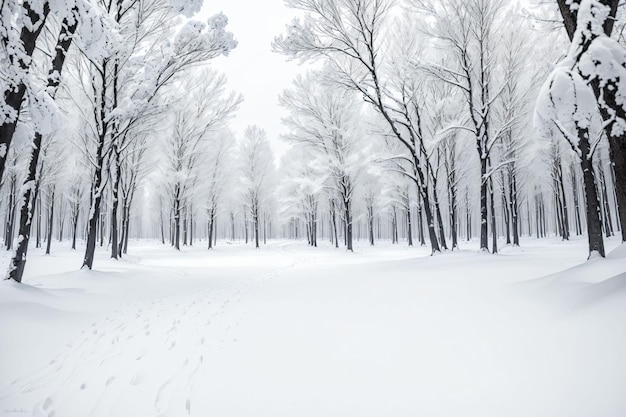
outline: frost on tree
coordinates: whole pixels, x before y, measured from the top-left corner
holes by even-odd
[[[604,257],[604,250],[600,209],[593,166],[593,156],[601,140],[604,128],[610,128],[610,133],[620,137],[626,132],[626,79],[626,51],[615,41],[606,36],[604,30],[604,22],[609,18],[610,8],[595,0],[585,0],[580,3],[577,15],[577,28],[567,55],[554,69],[542,89],[536,108],[536,124],[546,133],[551,129],[556,129],[569,144],[579,159],[582,168],[587,207],[587,217],[590,255],[595,252]],[[591,82],[598,82],[601,88],[609,83],[615,86],[615,103],[607,103],[602,97],[597,101],[591,86]],[[598,105],[612,116],[598,127]]]
[[[92,86],[93,124],[96,128],[94,152],[91,197],[87,242],[83,267],[91,268],[93,263],[96,235],[103,193],[106,183],[102,178],[106,168],[113,172],[113,214],[111,220],[115,243],[112,247],[112,257],[117,258],[120,253],[117,235],[117,212],[124,162],[123,149],[130,149],[129,144],[142,130],[142,126],[153,122],[169,103],[168,97],[164,97],[164,90],[180,77],[182,73],[221,55],[227,55],[237,44],[232,33],[226,31],[228,19],[221,13],[209,18],[206,23],[192,20],[184,24],[171,39],[169,31],[174,29],[175,18],[178,13],[188,14],[196,10],[199,2],[195,1],[191,3],[140,0],[116,2],[111,8],[100,10],[106,18],[114,23],[115,35],[119,42],[110,43],[115,47],[88,48],[85,58],[92,73]],[[101,39],[96,36],[89,40],[92,45],[102,44]]]

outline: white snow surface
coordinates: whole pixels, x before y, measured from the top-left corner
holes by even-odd
[[[96,256],[96,271],[77,270],[83,253],[58,245],[50,257],[32,248],[23,285],[0,281],[0,414],[67,417],[104,416],[118,417],[179,416],[373,416],[426,416],[613,417],[626,416],[626,246],[607,240],[608,258],[586,261],[585,238],[566,243],[550,239],[525,241],[522,248],[504,247],[499,255],[478,254],[476,242],[464,245],[467,249],[430,257],[427,249],[382,243],[372,248],[361,242],[353,254],[327,245],[311,249],[301,242],[279,241],[257,250],[242,244],[221,242],[210,252],[202,244],[179,252],[154,242],[132,242],[131,255],[120,261],[109,260],[104,249]]]

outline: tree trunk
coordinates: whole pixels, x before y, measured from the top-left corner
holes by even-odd
[[[408,230],[407,229],[408,238],[408,246],[413,246],[412,229],[412,222],[411,215],[410,204],[406,205],[407,224]]]
[[[50,254],[51,245],[53,230],[54,207],[55,197],[55,189],[53,185],[51,192],[49,210],[48,226],[47,237],[47,244],[45,254],[48,255]]]
[[[611,159],[615,173],[615,189],[617,197],[622,242],[626,242],[626,133],[621,129],[614,129],[615,122],[611,122],[616,116],[622,120],[626,119],[626,115],[619,102],[619,89],[616,85],[619,81],[614,79],[600,85],[597,79],[593,79],[590,83],[598,103],[604,102],[609,109],[599,105],[599,109],[603,120],[605,122],[604,129],[608,139]],[[577,8],[570,9],[570,2],[566,0],[557,0],[568,36],[572,39],[576,30],[577,22]],[[613,29],[619,2],[618,0],[598,0],[603,4],[610,7],[609,17],[604,21],[603,26],[606,35],[610,36]],[[583,173],[583,182],[585,182],[584,175]],[[619,134],[614,135],[614,131]]]
[[[572,191],[574,203],[575,224],[576,230],[576,234],[579,235],[582,233],[582,225],[580,211],[579,195],[578,186],[578,181],[574,165],[572,164],[570,167],[570,178],[572,186]]]
[[[208,235],[208,249],[212,249],[213,247],[213,228],[214,224],[213,219],[214,221],[213,211],[211,208],[209,211],[208,227],[207,231]]]
[[[118,253],[121,258],[122,255],[127,253],[126,248],[126,243],[128,239],[128,210],[127,201],[124,197],[122,204],[121,232],[121,236],[119,242],[118,249]]]
[[[165,228],[164,224],[163,213],[161,208],[160,217],[160,222],[161,240],[163,245],[165,245],[165,233],[164,228]]]
[[[331,200],[330,204],[331,208],[331,219],[333,231],[334,240],[335,248],[339,248],[338,238],[338,234],[336,218],[336,209],[334,200]]]
[[[249,239],[248,230],[248,223],[246,211],[246,209],[244,206],[244,230],[245,240],[245,244],[248,244]]]
[[[190,205],[189,222],[189,246],[193,246],[193,235],[194,227],[193,210],[191,206]]]
[[[432,214],[428,192],[427,185],[422,185],[419,189],[423,204],[423,208],[426,218],[427,227],[429,235],[431,246],[431,254],[434,254],[436,252],[440,252],[440,248],[435,229],[434,218]]]
[[[491,217],[491,221],[492,243],[492,253],[498,253],[497,234],[497,227],[495,207],[495,197],[493,180],[490,175],[489,180],[489,194]]]
[[[23,47],[23,55],[16,56],[12,55],[8,57],[12,65],[18,65],[20,71],[29,72],[31,63],[31,59],[35,50],[37,39],[45,25],[45,21],[49,13],[49,5],[47,1],[43,2],[41,15],[31,8],[30,4],[32,0],[21,3],[25,13],[23,25],[20,32],[20,42]],[[4,101],[13,114],[0,124],[0,181],[3,177],[7,158],[12,141],[19,118],[22,104],[26,91],[26,86],[23,80],[18,80],[17,85],[8,85],[9,88],[3,92],[4,96]],[[7,26],[6,31],[13,30]]]
[[[425,237],[423,225],[423,218],[422,207],[423,203],[422,202],[421,197],[418,193],[418,210],[417,214],[418,224],[418,235],[420,243],[420,246],[425,246]]]
[[[92,269],[94,259],[97,234],[97,228],[100,215],[100,208],[102,196],[102,173],[104,161],[104,149],[105,141],[108,131],[106,108],[107,63],[105,59],[103,63],[101,78],[101,85],[102,89],[100,99],[100,113],[99,118],[102,124],[99,134],[96,152],[96,165],[92,182],[90,204],[91,202],[90,214],[85,255],[82,267],[86,267]]]
[[[605,236],[608,238],[614,235],[613,225],[612,221],[608,194],[605,174],[604,170],[602,166],[602,159],[599,154],[600,164],[598,164],[598,171],[599,177],[601,198],[602,206],[603,210],[602,211],[604,220],[603,223],[605,231]]]
[[[182,211],[182,224],[183,246],[187,246],[188,242],[188,210],[186,204]]]
[[[118,259],[119,252],[118,239],[118,215],[121,172],[119,151],[115,145],[113,145],[114,165],[115,165],[114,170],[115,176],[112,188],[112,206],[110,222],[111,232],[111,258]]]
[[[35,200],[33,197],[36,178],[36,174],[41,146],[42,136],[38,132],[34,138],[27,176],[24,182],[24,193],[21,200],[19,234],[18,245],[11,262],[8,278],[21,283],[25,266],[33,214],[33,207]]]
[[[373,223],[374,219],[373,212],[373,207],[369,205],[367,209],[368,213],[368,230],[369,242],[371,246],[374,246],[374,236]]]
[[[181,201],[177,196],[174,201],[174,246],[176,250],[180,250],[181,226],[180,228],[181,214]]]
[[[260,248],[259,241],[259,229],[258,208],[258,203],[255,202],[253,209],[254,234],[255,242],[255,248]]]
[[[585,193],[587,226],[588,231],[589,253],[590,258],[593,252],[597,252],[600,256],[604,257],[605,253],[602,234],[602,224],[600,214],[600,207],[598,197],[592,158],[590,151],[589,135],[588,130],[577,127],[578,131],[579,145],[581,152],[581,166],[583,174],[583,180]]]
[[[509,172],[509,210],[511,214],[511,218],[513,239],[513,246],[519,246],[520,242],[519,235],[519,210],[518,197],[517,186],[516,171],[514,165],[510,165]]]
[[[231,241],[234,241],[236,236],[235,235],[235,217],[233,212],[229,213],[231,214]]]
[[[14,225],[16,210],[16,180],[15,176],[11,176],[11,180],[9,190],[9,200],[7,210],[6,222],[5,231],[5,245],[7,250],[12,250],[13,241]]]
[[[570,233],[569,228],[569,215],[567,205],[567,200],[564,187],[564,181],[563,177],[561,159],[557,158],[555,162],[557,192],[556,193],[558,201],[560,205],[561,213],[562,236],[564,240],[569,240]]]
[[[353,229],[351,213],[351,205],[349,199],[344,199],[343,204],[344,202],[345,229],[345,236],[346,250],[353,252]]]
[[[72,245],[71,249],[75,250],[76,248],[77,232],[79,216],[79,208],[78,204],[75,208],[75,212],[73,213],[72,220]]]
[[[433,186],[433,195],[438,226],[439,230],[439,238],[441,245],[441,249],[448,250],[447,244],[445,236],[445,231],[444,224],[441,213],[439,201],[438,196],[436,189],[436,181]]]
[[[469,198],[469,193],[467,188],[466,191],[465,195],[466,207],[466,237],[468,242],[471,240],[472,236],[472,229],[471,208],[471,204]]]
[[[480,173],[481,177],[480,196],[480,223],[481,221],[480,230],[480,250],[483,251],[489,252],[488,243],[488,212],[487,208],[488,202],[488,178],[486,178],[487,170],[487,158],[481,158],[480,161],[481,166]]]
[[[40,248],[41,246],[41,238],[42,218],[41,199],[37,199],[35,198],[34,200],[36,204],[37,208],[37,221],[36,242],[36,248]]]
[[[505,176],[503,171],[500,172],[502,187],[501,191],[502,208],[503,218],[504,216],[506,244],[509,245],[511,244],[511,214],[509,200],[510,196],[507,196],[507,187],[504,185],[507,184]]]

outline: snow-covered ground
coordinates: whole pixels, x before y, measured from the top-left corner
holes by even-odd
[[[326,246],[311,249],[301,242],[273,242],[258,251],[240,244],[221,244],[210,253],[203,247],[186,248],[180,253],[154,242],[132,242],[132,255],[121,261],[108,260],[105,251],[99,252],[94,271],[79,270],[82,253],[58,246],[51,257],[31,249],[25,284],[0,281],[0,415],[148,417],[155,416],[381,417],[424,416],[615,417],[626,416],[626,246],[608,240],[609,257],[586,262],[585,239],[568,242],[546,239],[525,241],[522,248],[504,248],[499,256],[478,254],[473,245],[463,244],[464,250],[431,257],[426,249],[384,244],[371,248],[362,243],[353,254]]]

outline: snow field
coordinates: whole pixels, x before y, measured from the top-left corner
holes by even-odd
[[[618,416],[626,414],[626,361],[622,353],[626,345],[626,256],[623,245],[606,258],[583,263],[586,252],[584,239],[563,243],[546,239],[524,242],[523,248],[504,248],[498,256],[478,254],[472,244],[466,250],[429,257],[427,249],[385,244],[370,248],[363,241],[353,254],[327,247],[309,248],[299,242],[274,242],[259,251],[239,244],[221,245],[209,253],[204,247],[184,248],[181,254],[153,242],[137,242],[126,260],[114,262],[100,252],[95,271],[76,271],[81,253],[62,248],[51,258],[32,251],[24,287],[4,280],[0,287],[0,415],[19,410],[37,416],[382,416]],[[617,241],[607,241],[608,250],[616,248]]]

